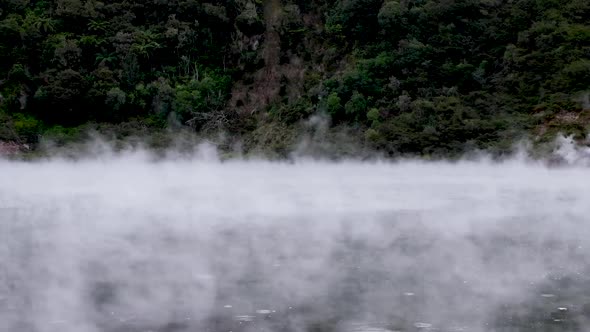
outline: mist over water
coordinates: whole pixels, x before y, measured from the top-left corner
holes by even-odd
[[[313,332],[463,331],[590,331],[590,168],[549,168],[516,160],[502,163],[472,162],[339,162],[297,161],[293,163],[258,161],[219,161],[209,158],[150,160],[142,155],[132,154],[72,161],[55,159],[37,162],[0,161],[0,331],[14,332],[183,331],[233,332],[274,331]]]

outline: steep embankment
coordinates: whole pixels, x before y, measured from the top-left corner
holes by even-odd
[[[245,73],[244,77],[233,86],[230,101],[227,106],[241,113],[251,114],[263,110],[272,103],[278,101],[281,84],[281,76],[283,69],[280,62],[281,54],[281,42],[278,30],[281,24],[282,6],[280,0],[265,0],[263,3],[263,18],[265,29],[262,39],[255,39],[251,42],[255,43],[254,50],[262,49],[258,55],[263,65],[253,73]],[[262,45],[258,45],[259,40],[261,40]]]
[[[586,0],[557,1],[539,0],[499,1],[285,0],[127,1],[60,0],[56,1],[0,1],[0,140],[35,145],[46,137],[61,144],[82,139],[86,127],[124,138],[181,128],[212,136],[221,131],[232,136],[231,141],[245,141],[245,150],[261,146],[284,155],[286,147],[304,126],[299,125],[318,115],[329,118],[328,133],[339,127],[352,130],[355,142],[391,155],[456,156],[475,149],[504,154],[521,138],[550,142],[558,132],[572,135],[582,144],[589,129],[590,61],[590,3]]]

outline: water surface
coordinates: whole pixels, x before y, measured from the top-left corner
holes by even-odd
[[[437,331],[590,331],[590,170],[579,168],[552,169],[516,162],[493,165],[481,162],[442,163],[402,162],[397,163],[317,162],[274,163],[261,161],[216,162],[199,160],[149,161],[136,155],[71,162],[56,160],[32,163],[0,161],[0,331],[14,332],[183,331],[237,332],[242,331],[332,331],[355,332]]]

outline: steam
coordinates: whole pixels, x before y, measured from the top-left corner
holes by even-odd
[[[586,146],[581,146],[575,143],[573,137],[558,136],[556,141],[557,147],[555,154],[557,156],[564,162],[568,165],[575,165],[590,166],[590,147]]]
[[[433,331],[586,331],[590,325],[590,251],[588,247],[590,204],[589,170],[578,166],[550,169],[539,163],[519,159],[496,164],[486,161],[436,162],[409,161],[387,162],[328,162],[307,160],[288,163],[248,160],[220,161],[212,147],[204,144],[186,159],[173,155],[157,160],[143,150],[113,153],[101,145],[99,158],[65,159],[56,158],[35,162],[0,161],[0,331],[48,332],[149,331]]]

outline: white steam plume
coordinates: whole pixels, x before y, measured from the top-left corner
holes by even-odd
[[[198,158],[180,158],[152,161],[147,153],[138,152],[78,160],[53,159],[37,162],[0,161],[0,331],[42,332],[155,331],[386,331],[587,331],[590,314],[590,170],[576,167],[552,169],[522,161],[495,163],[476,161],[451,163],[410,161],[362,163],[233,161],[221,162],[205,147]]]

